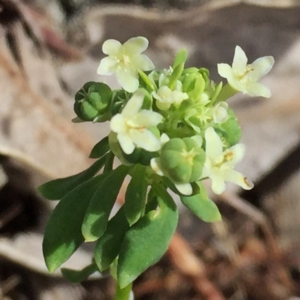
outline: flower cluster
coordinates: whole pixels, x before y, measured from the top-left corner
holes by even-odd
[[[202,68],[184,68],[187,56],[185,50],[180,51],[177,55],[172,66],[168,69],[162,70],[154,70],[154,65],[150,59],[142,53],[148,47],[148,40],[143,37],[135,37],[122,44],[115,40],[107,40],[103,45],[103,52],[109,56],[101,60],[98,70],[98,74],[107,75],[114,73],[122,89],[111,92],[108,88],[103,86],[98,88],[99,94],[95,97],[94,83],[90,92],[82,93],[80,99],[77,103],[77,113],[81,107],[83,112],[77,114],[79,118],[86,120],[88,112],[83,107],[88,107],[93,113],[90,119],[96,121],[110,120],[110,146],[115,155],[125,164],[142,164],[148,166],[154,176],[160,178],[181,195],[191,195],[195,193],[194,185],[208,178],[212,181],[212,189],[217,195],[225,191],[225,182],[232,182],[246,189],[251,189],[253,185],[248,179],[234,169],[235,165],[242,160],[245,153],[245,146],[239,143],[241,133],[237,118],[226,102],[228,98],[239,91],[252,96],[270,97],[271,93],[268,88],[257,81],[270,71],[274,63],[274,59],[270,56],[259,58],[251,64],[247,64],[247,58],[243,50],[238,46],[236,47],[232,67],[227,64],[218,64],[218,71],[220,76],[227,79],[228,83],[224,87],[222,82],[216,84],[210,79],[209,70]]]

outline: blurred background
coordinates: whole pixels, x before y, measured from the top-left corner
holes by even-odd
[[[92,162],[87,159],[92,146],[109,131],[105,124],[74,124],[73,99],[75,93],[87,81],[102,80],[116,87],[114,78],[102,78],[95,73],[102,55],[102,42],[111,37],[124,43],[128,38],[141,35],[149,39],[150,45],[146,53],[154,62],[157,68],[167,68],[178,50],[186,48],[189,55],[187,66],[204,67],[209,69],[214,80],[219,81],[216,64],[222,62],[231,64],[235,46],[239,45],[245,50],[250,62],[261,56],[273,55],[276,61],[274,69],[262,80],[272,91],[271,99],[259,99],[238,95],[228,102],[236,111],[243,130],[242,142],[247,146],[246,156],[238,168],[256,184],[252,191],[244,192],[231,185],[223,195],[214,198],[223,215],[223,221],[208,225],[182,209],[179,227],[167,253],[159,263],[152,267],[136,281],[134,288],[136,299],[145,300],[191,299],[218,300],[300,300],[300,54],[300,0],[134,0],[112,1],[88,0],[0,0],[0,300],[58,300],[62,299],[99,300],[113,298],[113,281],[105,275],[97,274],[80,284],[72,284],[63,279],[59,271],[49,275],[44,264],[41,251],[42,236],[45,224],[55,204],[47,202],[36,193],[35,187],[49,179],[71,175],[84,169]],[[83,248],[64,266],[79,269],[90,263],[92,246]]]

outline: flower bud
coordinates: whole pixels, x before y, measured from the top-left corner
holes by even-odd
[[[216,127],[216,130],[218,133],[222,138],[223,142],[225,142],[227,148],[237,144],[239,141],[241,137],[241,128],[236,117],[234,113],[230,108],[228,111],[228,120]]]
[[[193,182],[200,178],[205,158],[205,154],[202,148],[198,146],[196,142],[191,138],[173,138],[164,145],[161,150],[161,154],[160,159],[163,172],[168,175],[169,178],[176,183],[186,183]]]
[[[92,82],[88,82],[76,93],[75,97],[74,110],[79,118],[85,121],[96,121],[101,122],[109,120],[110,117],[109,108],[111,101],[112,96],[112,92],[110,88],[106,84],[102,83]]]

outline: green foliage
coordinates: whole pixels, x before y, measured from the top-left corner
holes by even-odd
[[[106,157],[104,156],[98,160],[87,169],[84,171],[78,174],[64,178],[61,178],[50,181],[38,187],[38,191],[46,198],[50,200],[59,200],[76,187],[83,182],[91,178],[104,166]]]
[[[110,149],[108,141],[108,137],[105,137],[97,143],[93,148],[91,152],[89,157],[92,158],[99,158],[101,157],[109,151]]]
[[[132,178],[128,186],[126,191],[124,208],[126,217],[129,224],[132,225],[137,221],[143,213],[145,207],[147,188],[148,184],[147,183],[147,171],[146,167],[139,164],[137,164],[132,171]]]
[[[100,271],[106,270],[112,264],[114,260],[118,255],[120,251],[123,240],[126,232],[129,228],[129,225],[126,219],[124,212],[124,207],[121,207],[117,213],[108,223],[106,230],[102,236],[101,236],[97,242],[94,253],[95,261]]]
[[[47,267],[51,273],[54,271],[71,256],[84,241],[81,231],[81,225],[85,216],[85,212],[95,191],[96,191],[99,185],[105,178],[105,174],[102,174],[85,182],[80,184],[74,189],[65,195],[55,208],[47,224],[44,235],[43,246],[43,252]]]
[[[118,281],[121,288],[125,287],[133,281],[144,271],[150,266],[157,262],[165,252],[174,233],[177,226],[178,218],[178,212],[176,206],[173,202],[172,198],[169,196],[164,199],[158,198],[159,208],[158,210],[151,211],[144,216],[128,230],[123,241],[118,261],[118,267],[117,271]]]
[[[191,196],[182,196],[180,197],[183,204],[189,209],[199,218],[206,222],[213,222],[221,220],[221,216],[219,211],[216,205],[213,201],[209,199],[204,186],[200,183],[198,183],[199,187],[200,187],[200,191],[198,194]]]
[[[64,268],[61,269],[61,271],[64,277],[68,280],[73,283],[80,283],[94,273],[98,271],[97,265],[94,263],[93,263],[80,270],[76,270]]]
[[[101,237],[105,231],[108,221],[110,213],[115,202],[120,189],[124,179],[128,172],[128,168],[122,165],[117,168],[108,174],[104,174],[105,177],[93,195],[89,204],[86,211],[82,225],[82,233],[86,241],[94,241]]]

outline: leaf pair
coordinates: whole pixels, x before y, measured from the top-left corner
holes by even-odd
[[[105,232],[110,212],[116,199],[117,195],[128,170],[125,166],[121,166],[109,173],[99,175],[81,184],[63,197],[54,210],[47,224],[44,236],[43,249],[46,265],[51,273],[70,257],[85,240],[92,241],[97,240]]]

